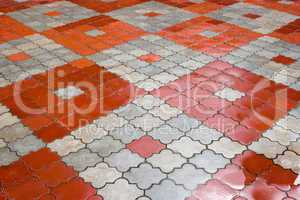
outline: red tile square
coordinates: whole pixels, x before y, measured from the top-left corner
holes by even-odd
[[[248,14],[244,14],[243,16],[251,19],[256,19],[262,16],[256,14],[250,13],[246,13]]]
[[[153,12],[147,12],[149,13],[145,13],[144,16],[151,17],[155,17],[163,15],[161,13]]]
[[[112,47],[134,39],[144,34],[144,31],[137,28],[128,24],[104,15],[101,15],[81,20],[43,32],[47,37],[81,55],[91,55],[96,53],[102,50],[111,48]],[[104,34],[99,35],[96,37],[92,37],[86,34],[86,32],[97,29],[101,30]]]
[[[151,63],[159,61],[161,58],[159,55],[153,54],[148,54],[144,55],[137,58],[139,59],[146,62]]]
[[[51,11],[43,14],[46,14],[44,15],[51,17],[59,16],[62,14],[58,11]]]
[[[10,55],[7,57],[10,61],[14,62],[18,62],[25,61],[31,58],[28,54],[24,53],[18,53]]]
[[[295,62],[295,60],[289,57],[283,56],[284,55],[280,55],[278,56],[277,56],[273,58],[272,57],[272,61],[282,64],[287,65],[289,65]]]
[[[186,46],[196,51],[199,51],[209,55],[216,56],[220,56],[225,55],[237,47],[244,45],[260,36],[260,34],[252,32],[243,28],[221,21],[209,18],[204,16],[200,16],[184,22],[175,25],[165,29],[159,32],[160,35],[174,41],[179,44]],[[200,34],[205,31],[209,31],[218,33],[218,35],[210,38]],[[240,41],[237,45],[236,40]]]
[[[8,90],[9,97],[0,102],[7,106],[13,114],[17,115],[24,123],[32,129],[37,136],[47,143],[67,135],[73,130],[88,123],[96,118],[104,115],[116,108],[127,103],[135,98],[135,95],[142,94],[132,84],[107,71],[103,68],[86,59],[82,59],[34,76],[31,79],[38,81],[39,85],[28,90],[20,91],[20,99],[11,96],[15,87],[8,86],[4,88],[0,88],[0,92]],[[81,90],[84,94],[66,99],[62,99],[54,93],[60,88],[65,88],[70,85]],[[109,90],[106,88],[112,88]]]

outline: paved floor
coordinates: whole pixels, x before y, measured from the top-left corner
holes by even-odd
[[[300,176],[300,128],[300,2],[288,0],[155,0],[0,0],[0,199],[29,200],[37,199],[46,200],[199,200],[300,200]]]

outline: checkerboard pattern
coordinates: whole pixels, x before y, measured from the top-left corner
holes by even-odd
[[[210,200],[300,200],[300,2],[287,0],[117,0],[1,0],[0,5],[0,199],[7,200]]]

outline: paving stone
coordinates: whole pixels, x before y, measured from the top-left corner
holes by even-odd
[[[208,127],[204,125],[200,125],[199,127],[191,129],[190,131],[185,134],[190,137],[194,140],[198,140],[199,141],[203,144],[210,144],[214,141],[218,140],[219,138],[223,136],[223,134],[214,129],[208,128]]]
[[[77,152],[68,154],[67,156],[63,157],[63,161],[68,165],[73,167],[76,171],[82,171],[86,169],[87,167],[91,167],[100,162],[102,159],[95,153],[90,152],[88,149],[82,149]]]
[[[182,135],[183,137],[184,133],[175,128],[172,127],[166,124],[165,124],[161,126],[161,127],[153,129],[149,134],[151,136],[155,139],[160,140],[162,143],[167,144],[173,141],[179,139]]]
[[[0,130],[0,138],[1,138],[6,142],[12,142],[18,139],[23,138],[28,135],[32,134],[32,131],[28,128],[24,126],[24,125],[20,123],[17,123],[10,126],[8,126]]]
[[[248,148],[259,154],[263,154],[268,158],[273,158],[273,159],[278,155],[283,153],[286,149],[287,148],[283,146],[276,142],[273,142],[268,139],[264,138],[262,138],[257,141],[252,143]]]
[[[220,97],[229,101],[234,101],[244,96],[245,96],[245,94],[236,90],[234,90],[230,88],[227,87],[222,90],[215,93],[215,95]]]
[[[76,139],[72,136],[67,136],[62,139],[58,139],[47,145],[51,150],[57,152],[59,156],[64,156],[72,152],[77,152],[79,149],[84,148],[85,145],[79,140]]]
[[[298,154],[300,154],[300,140],[298,139],[298,140],[294,142],[290,142],[292,143],[288,146],[288,149]]]
[[[219,140],[214,142],[207,147],[213,150],[217,153],[219,153],[223,155],[227,158],[234,158],[237,154],[241,154],[245,149],[246,151],[246,147],[237,142],[233,141],[228,138],[226,138],[224,137]]]
[[[174,168],[180,167],[182,164],[186,162],[186,161],[183,157],[178,154],[176,154],[167,149],[162,151],[158,154],[156,154],[146,160],[150,163],[155,167],[156,167],[160,168],[163,172],[167,173],[171,172]]]
[[[288,129],[296,133],[300,134],[300,129],[298,125],[300,123],[300,119],[294,118],[296,117],[288,116],[284,118],[277,122],[278,125],[286,129]]]
[[[140,130],[133,127],[132,125],[128,124],[120,128],[117,128],[113,130],[109,133],[112,137],[116,139],[121,140],[122,143],[127,144],[131,143],[134,140],[139,138],[145,134]]]
[[[20,121],[19,120],[16,116],[11,115],[13,114],[7,113],[3,113],[5,114],[0,115],[0,129],[4,128],[4,127],[12,125]]]
[[[180,153],[183,156],[187,158],[189,158],[193,156],[194,154],[199,153],[206,148],[205,146],[197,141],[194,141],[188,137],[182,137],[178,140],[173,141],[171,144],[170,143],[167,147],[172,150],[176,153]]]
[[[197,120],[193,118],[189,117],[184,114],[182,114],[177,117],[175,117],[171,119],[167,122],[170,126],[175,127],[184,132],[186,132],[190,130],[199,126],[200,124],[201,123]]]
[[[292,170],[296,173],[298,174],[300,171],[300,156],[293,152],[289,151],[285,151],[283,155],[278,156],[274,161],[277,165],[278,164],[287,169],[291,169]]]
[[[54,93],[60,98],[65,100],[66,99],[68,100],[83,94],[85,93],[79,88],[72,86],[68,86],[65,88],[61,88],[55,91]]]
[[[122,174],[115,169],[110,167],[105,163],[99,163],[94,167],[90,167],[88,168],[84,171],[79,174],[86,182],[90,182],[93,186],[97,188],[101,188],[107,184],[107,183],[111,183],[113,182],[120,177],[121,177]]]
[[[0,166],[6,166],[10,164],[19,159],[19,158],[16,153],[9,150],[9,148],[5,147],[4,148],[0,148]]]
[[[263,136],[268,138],[272,141],[275,141],[281,144],[282,145],[288,146],[292,142],[296,141],[300,136],[297,134],[296,134],[289,130],[284,129],[278,126],[276,126],[271,129],[267,131],[263,134]]]
[[[129,170],[129,168],[133,167],[137,167],[138,165],[144,161],[144,159],[137,154],[133,153],[127,149],[124,149],[117,153],[114,153],[108,157],[104,159],[109,165],[118,169],[119,171],[124,172]]]
[[[154,185],[151,189],[146,191],[146,195],[150,197],[153,200],[161,200],[162,198],[162,197],[166,199],[181,200],[186,198],[189,194],[189,192],[184,189],[180,186],[175,185],[172,181],[168,180],[164,180],[160,185]]]
[[[190,164],[184,164],[182,168],[176,169],[172,173],[168,175],[168,179],[169,178],[175,181],[176,185],[177,184],[183,185],[186,189],[190,190],[194,190],[199,184],[203,184],[210,179],[211,179],[211,175],[201,169],[196,169],[194,165]]]
[[[108,131],[110,131],[114,129],[115,128],[124,126],[127,122],[126,120],[122,118],[117,116],[116,114],[112,113],[104,117],[99,118],[99,119],[94,121],[94,125],[95,123],[98,127],[103,128]]]
[[[163,104],[151,110],[150,109],[150,113],[154,115],[155,116],[157,116],[164,120],[167,120],[180,114],[181,113],[183,112],[178,109],[173,107],[172,107],[167,104]]]
[[[134,100],[133,102],[139,106],[143,107],[144,109],[149,110],[162,104],[164,102],[158,98],[151,95],[146,95],[141,97],[140,97]]]
[[[138,117],[134,119],[129,123],[133,124],[136,127],[140,128],[144,131],[149,131],[156,127],[157,127],[163,124],[163,121],[157,117],[155,117],[151,114],[147,113],[139,117]]]
[[[98,190],[98,194],[102,196],[105,200],[121,200],[119,199],[134,200],[138,198],[138,197],[143,195],[143,191],[139,189],[134,185],[130,184],[124,179],[119,179],[113,184],[108,184],[102,189]]]
[[[76,130],[71,133],[76,139],[78,139],[82,140],[83,143],[90,143],[96,139],[100,139],[109,133],[102,128],[97,127],[95,124],[91,124],[84,127],[80,128]]]
[[[13,151],[17,152],[18,155],[23,156],[33,151],[36,151],[44,147],[45,145],[41,140],[32,135],[29,135],[21,139],[19,139],[13,142],[9,143],[8,147]]]
[[[157,89],[163,85],[163,84],[158,81],[153,80],[149,78],[150,79],[148,79],[141,81],[138,82],[137,85],[139,88],[142,88],[148,92],[153,91],[151,90]]]
[[[4,113],[8,112],[9,110],[7,107],[0,104],[0,114],[2,115]]]
[[[221,155],[217,154],[210,150],[206,150],[199,154],[195,155],[194,157],[190,159],[190,163],[194,164],[199,168],[201,168],[210,173],[216,173],[218,169],[224,168],[229,162],[230,164],[230,160],[226,158]]]
[[[150,164],[146,163],[144,163],[139,166],[140,167],[135,168],[131,168],[131,170],[130,171],[125,173],[124,176],[127,179],[132,183],[136,183],[138,187],[142,189],[146,189],[150,188],[153,184],[158,184],[162,179],[166,178],[166,175],[162,173],[159,169],[155,168],[153,168]]]
[[[125,106],[118,109],[119,110],[114,111],[117,115],[124,118],[128,120],[131,120],[142,115],[146,113],[146,112],[143,108],[136,106],[138,105],[133,104],[129,104]]]
[[[94,152],[103,157],[109,156],[111,153],[120,151],[121,149],[125,147],[125,145],[120,142],[121,141],[115,140],[110,136],[105,136],[99,140],[95,140],[91,143],[87,145],[88,148],[93,152]]]

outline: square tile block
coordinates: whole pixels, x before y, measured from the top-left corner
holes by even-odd
[[[125,22],[138,27],[148,32],[157,32],[165,28],[170,26],[187,20],[197,16],[196,14],[174,7],[161,3],[153,1],[148,2],[117,10],[107,13],[107,15]],[[155,15],[152,14],[155,13]]]
[[[298,16],[283,12],[247,3],[241,2],[226,7],[208,14],[207,16],[233,24],[246,28],[259,33],[266,34],[271,33],[275,30],[299,18]]]
[[[36,31],[40,32],[56,27],[60,26],[80,20],[98,15],[98,13],[89,9],[82,7],[67,1],[60,1],[56,2],[42,5],[37,5],[32,7],[17,11],[8,13],[8,15],[13,18],[29,27],[30,27]]]

